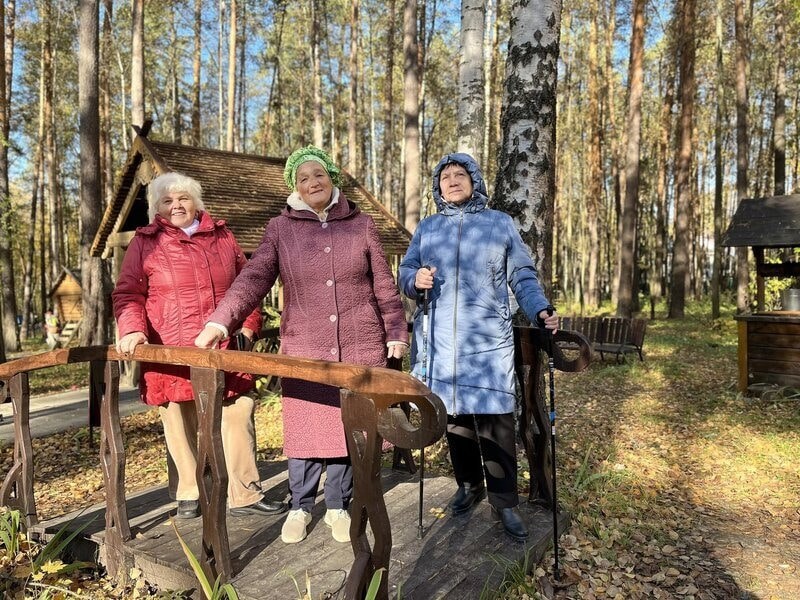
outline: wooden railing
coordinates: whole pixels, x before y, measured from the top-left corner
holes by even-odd
[[[381,447],[383,438],[403,448],[421,448],[431,445],[443,435],[447,417],[441,400],[417,379],[395,370],[266,354],[150,345],[139,345],[131,356],[122,356],[112,347],[86,347],[56,350],[24,358],[0,365],[0,379],[7,381],[14,411],[15,440],[13,465],[0,488],[0,504],[20,509],[29,528],[38,522],[33,488],[34,474],[29,414],[30,408],[29,372],[62,364],[90,362],[91,390],[102,388],[100,457],[106,492],[106,567],[112,576],[124,568],[123,543],[131,538],[125,500],[125,454],[119,416],[119,360],[136,360],[156,363],[189,366],[198,415],[198,442],[197,473],[203,528],[200,560],[207,575],[214,579],[219,573],[227,580],[233,575],[225,516],[227,478],[220,429],[225,370],[300,379],[341,387],[342,415],[354,471],[354,485],[351,516],[357,535],[350,536],[355,559],[346,583],[346,598],[361,598],[375,571],[388,568],[392,542],[391,531],[380,482]],[[419,424],[411,424],[399,403],[411,403],[419,409]],[[381,578],[381,598],[388,598],[388,577]],[[375,542],[371,545],[366,534],[368,522]]]

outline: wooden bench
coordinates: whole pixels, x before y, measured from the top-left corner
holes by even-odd
[[[559,321],[559,329],[581,333],[590,342],[594,351],[600,354],[603,361],[606,353],[614,354],[618,362],[623,362],[628,353],[637,353],[641,361],[643,361],[643,345],[647,323],[646,319],[617,317],[561,317]]]

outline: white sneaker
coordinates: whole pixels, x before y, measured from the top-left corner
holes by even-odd
[[[341,542],[350,542],[350,531],[351,519],[349,513],[344,509],[328,509],[325,514],[324,521],[331,529],[334,540]]]
[[[282,527],[281,534],[281,538],[283,542],[288,544],[297,543],[306,538],[307,533],[306,529],[312,518],[310,513],[302,509],[290,510]]]

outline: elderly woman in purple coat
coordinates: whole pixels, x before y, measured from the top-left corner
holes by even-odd
[[[385,367],[387,357],[402,357],[408,346],[407,327],[399,293],[380,243],[377,229],[371,217],[365,214],[339,191],[340,172],[326,152],[310,145],[293,152],[287,160],[283,178],[292,192],[282,213],[268,222],[262,242],[215,310],[194,344],[208,349],[227,336],[230,328],[257,307],[280,275],[284,288],[285,308],[280,322],[281,352],[286,355]],[[352,468],[347,452],[338,388],[294,379],[282,379],[284,451],[287,457],[291,507],[280,536],[285,543],[297,543],[305,538],[323,467],[326,471],[324,521],[331,529],[334,540],[349,542],[350,519],[347,509],[352,493]]]

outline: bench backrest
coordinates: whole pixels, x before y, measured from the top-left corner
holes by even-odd
[[[559,328],[568,331],[575,331],[581,334],[594,344],[604,344],[633,345],[640,348],[643,344],[647,322],[646,319],[635,318],[631,319],[622,317],[572,317],[566,316],[560,318]]]

